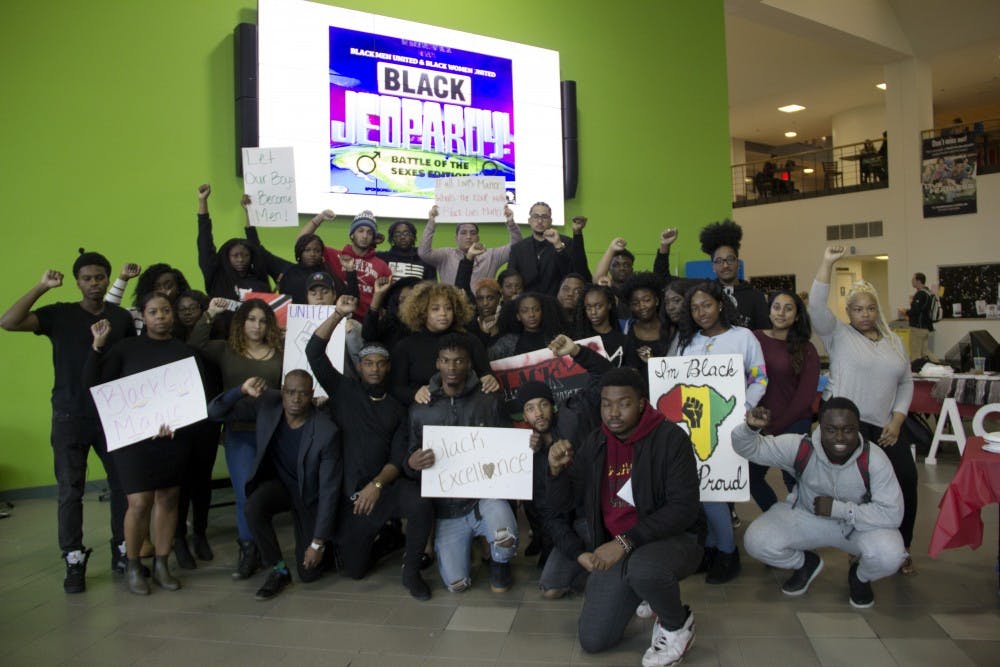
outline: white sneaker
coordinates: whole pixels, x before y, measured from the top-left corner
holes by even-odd
[[[642,662],[643,667],[671,667],[679,664],[693,644],[695,636],[695,630],[693,612],[688,611],[688,616],[682,628],[674,631],[668,631],[661,627],[659,620],[654,624],[651,647],[645,652]]]
[[[648,602],[642,601],[637,607],[635,611],[635,615],[639,617],[645,619],[651,618],[655,615]]]

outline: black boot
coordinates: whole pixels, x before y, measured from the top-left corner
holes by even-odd
[[[185,537],[175,537],[173,545],[173,551],[179,567],[183,569],[196,569],[197,565],[189,548]]]
[[[143,566],[140,559],[127,559],[126,564],[126,580],[129,591],[134,594],[141,595],[149,595],[150,591],[148,583],[143,575]]]
[[[260,567],[260,562],[259,553],[255,543],[249,540],[247,541],[237,540],[240,548],[237,570],[231,574],[233,579],[246,579],[252,576]]]
[[[169,559],[169,554],[162,556],[155,556],[152,577],[153,582],[165,590],[175,591],[181,589],[181,584],[170,572],[168,563]]]
[[[203,561],[212,561],[214,557],[214,554],[204,533],[194,533],[192,536],[191,545],[197,558]]]

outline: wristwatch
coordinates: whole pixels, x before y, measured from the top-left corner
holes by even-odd
[[[384,486],[382,482],[376,478],[377,479],[373,479],[372,483],[379,491],[383,490]]]
[[[323,551],[325,548],[325,543],[316,541],[313,541],[310,546],[313,549],[317,551]]]

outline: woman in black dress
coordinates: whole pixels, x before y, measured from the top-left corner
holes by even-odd
[[[151,591],[143,575],[139,551],[148,530],[151,513],[154,520],[153,531],[155,554],[152,580],[166,590],[178,590],[181,584],[169,572],[168,561],[175,533],[180,480],[190,454],[190,442],[186,428],[173,432],[164,424],[158,436],[113,451],[111,455],[122,482],[128,502],[124,525],[128,561],[126,574],[129,591],[146,596]],[[105,319],[92,325],[93,342],[92,351],[84,369],[84,377],[89,387],[131,375],[190,357],[197,357],[195,351],[183,342],[173,337],[174,309],[166,295],[155,292],[141,298],[140,305],[146,335],[125,339],[104,351],[111,326]]]

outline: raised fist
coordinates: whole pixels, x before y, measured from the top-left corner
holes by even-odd
[[[572,228],[574,235],[582,232],[586,225],[588,220],[587,217],[581,216],[577,216],[572,218]]]
[[[211,193],[211,185],[206,183],[199,186],[198,189],[198,198],[203,201],[208,199],[208,198]]]
[[[54,270],[47,270],[43,275],[38,284],[46,289],[51,289],[59,287],[62,285],[64,276],[61,272]]]
[[[691,429],[699,428],[703,413],[703,403],[690,395],[685,401],[682,407],[682,412]]]

